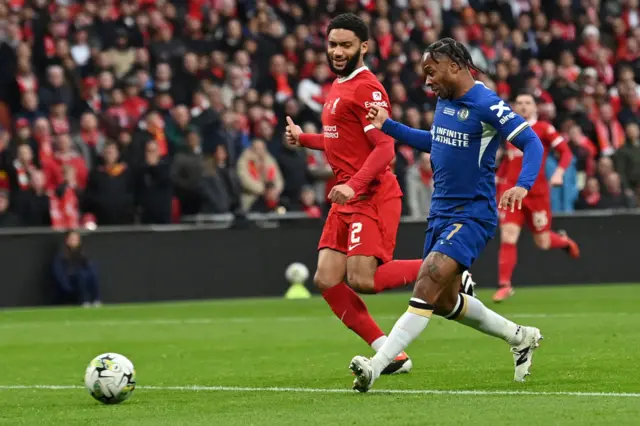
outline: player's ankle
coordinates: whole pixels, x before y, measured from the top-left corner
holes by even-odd
[[[513,346],[517,346],[521,344],[524,339],[524,327],[520,325],[518,325],[516,330],[514,334],[505,338],[505,340],[509,345]]]

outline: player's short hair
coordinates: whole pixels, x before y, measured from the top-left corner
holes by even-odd
[[[484,73],[484,71],[475,65],[468,49],[461,43],[451,38],[443,38],[433,43],[425,50],[424,54],[431,54],[435,62],[438,63],[437,56],[444,55],[460,66],[477,71],[477,72]]]
[[[343,29],[352,31],[360,40],[362,42],[369,40],[369,28],[362,18],[352,13],[345,13],[337,16],[332,19],[327,29],[327,37],[332,29]]]

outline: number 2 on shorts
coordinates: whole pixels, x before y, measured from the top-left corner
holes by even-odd
[[[362,230],[362,223],[360,222],[356,222],[352,224],[352,228],[350,236],[350,243],[352,244],[356,244],[360,242],[360,238],[359,234]]]
[[[463,224],[457,223],[453,225],[454,227],[454,229],[450,232],[446,238],[446,240],[449,240],[462,228]]]

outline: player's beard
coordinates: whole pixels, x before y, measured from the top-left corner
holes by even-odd
[[[327,55],[328,64],[332,72],[339,76],[344,77],[350,75],[356,68],[360,60],[360,52],[354,55],[346,61],[344,68],[340,70],[335,68],[333,64],[333,60],[327,52]]]

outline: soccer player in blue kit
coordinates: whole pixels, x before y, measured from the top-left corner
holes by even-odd
[[[459,293],[462,272],[469,268],[494,234],[498,223],[495,177],[495,155],[502,137],[523,151],[523,166],[517,185],[506,191],[500,201],[500,208],[520,209],[523,200],[536,179],[543,156],[543,147],[539,139],[523,118],[513,112],[507,104],[481,82],[476,82],[469,70],[477,70],[467,49],[460,43],[450,38],[444,38],[430,45],[424,53],[422,65],[427,84],[438,97],[433,125],[430,131],[414,129],[389,119],[386,109],[373,107],[366,116],[372,124],[387,134],[419,150],[431,153],[434,187],[423,255],[424,259],[407,312],[397,321],[383,346],[371,359],[361,356],[354,357],[349,367],[355,375],[354,388],[362,393],[368,391],[387,365],[425,329],[433,313],[461,323],[489,335],[500,338],[510,345],[515,367],[514,380],[521,382],[529,375],[533,354],[543,336],[538,328],[518,325],[487,308],[478,299]]]

